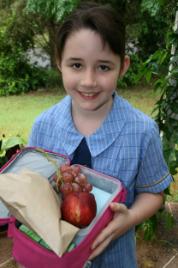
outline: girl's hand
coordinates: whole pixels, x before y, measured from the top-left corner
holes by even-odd
[[[89,260],[91,260],[97,256],[108,246],[110,242],[118,237],[127,231],[132,225],[132,216],[129,209],[123,204],[113,202],[110,205],[111,210],[114,212],[114,216],[112,220],[101,232],[97,237],[91,247],[93,251],[89,258]]]
[[[141,193],[137,195],[134,203],[129,209],[123,204],[113,202],[110,205],[111,210],[114,212],[114,216],[112,220],[101,232],[97,237],[91,247],[93,251],[89,258],[90,260],[94,258],[100,254],[108,245],[111,241],[117,238],[122,235],[132,227],[142,222],[150,217],[156,213],[156,212],[161,206],[163,202],[163,193]]]

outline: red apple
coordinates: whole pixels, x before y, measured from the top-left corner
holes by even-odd
[[[61,206],[62,218],[65,220],[78,227],[81,228],[88,226],[96,215],[96,210],[97,210],[95,197],[92,193],[84,192],[72,192],[65,196]]]

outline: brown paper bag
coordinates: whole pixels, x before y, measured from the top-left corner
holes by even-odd
[[[46,178],[45,178],[40,175],[29,170],[24,170],[18,174],[14,174],[10,173],[0,175],[0,199],[4,202],[6,206],[9,210],[11,215],[12,215],[18,220],[37,233],[49,246],[57,255],[61,256],[65,251],[67,247],[72,240],[79,229],[76,227],[65,221],[61,220],[60,207],[60,200],[56,193]]]

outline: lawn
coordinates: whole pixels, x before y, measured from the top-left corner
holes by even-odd
[[[32,93],[16,96],[0,97],[0,138],[4,133],[8,138],[8,136],[19,135],[27,141],[30,130],[34,120],[39,114],[43,111],[59,101],[62,97],[59,92],[55,91],[46,92],[42,91]],[[155,103],[158,98],[158,93],[150,89],[146,88],[130,89],[120,90],[119,94],[124,97],[137,108],[138,108],[147,114],[152,116],[151,113],[153,109]]]
[[[58,95],[56,92],[50,93],[39,92],[37,93],[33,93],[17,96],[0,97],[0,137],[4,133],[6,137],[19,135],[27,141],[30,130],[34,120],[39,114],[43,111],[59,101],[62,96]]]

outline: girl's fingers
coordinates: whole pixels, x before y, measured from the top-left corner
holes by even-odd
[[[110,204],[110,209],[114,212],[123,213],[127,211],[127,208],[124,204],[113,202]]]
[[[115,219],[110,222],[101,232],[97,237],[92,245],[92,247],[90,248],[94,249],[99,246],[102,242],[108,239],[109,236],[112,239],[114,237],[115,233],[118,229],[118,219],[115,218]],[[110,206],[113,212],[121,213],[125,213],[127,211],[127,207],[125,205],[116,203],[111,203]]]
[[[113,217],[115,218],[109,223],[107,227],[105,227],[97,237],[92,245],[91,250],[92,248],[93,252],[90,257],[89,260],[93,259],[95,257],[101,253],[114,238],[116,234],[116,231],[118,234],[118,228],[119,224],[118,219],[119,221],[119,217]],[[123,204],[119,204],[114,202],[110,204],[111,211],[112,210],[115,214],[117,211],[117,215],[126,213],[127,211],[127,207]],[[116,214],[114,215],[116,216]]]
[[[89,260],[91,260],[95,258],[97,256],[102,252],[103,252],[104,249],[108,246],[112,239],[111,236],[106,239],[100,244],[98,244],[98,245],[92,253],[89,258]]]
[[[107,226],[97,237],[91,247],[92,250],[96,249],[101,243],[109,237],[110,233],[110,232],[107,231]]]

